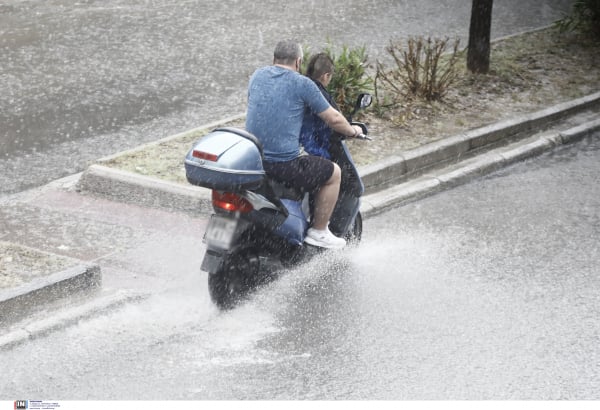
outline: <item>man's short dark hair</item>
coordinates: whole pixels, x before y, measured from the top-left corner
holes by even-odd
[[[298,58],[302,58],[303,54],[302,48],[298,42],[294,40],[286,40],[278,42],[276,46],[274,52],[274,63],[289,65],[293,64]]]

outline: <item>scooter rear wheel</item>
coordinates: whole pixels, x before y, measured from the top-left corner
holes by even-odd
[[[221,266],[217,272],[208,274],[208,286],[211,299],[220,309],[230,309],[234,307],[247,295],[249,291],[256,287],[258,281],[260,268],[260,261],[257,253],[248,249],[226,256]]]

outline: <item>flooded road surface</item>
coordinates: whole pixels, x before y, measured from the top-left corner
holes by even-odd
[[[379,58],[385,61],[385,49],[390,40],[415,35],[459,37],[466,47],[471,2],[441,1],[381,1],[335,0],[324,3],[304,0],[282,4],[273,1],[251,2],[236,0],[185,1],[163,0],[92,0],[80,1],[0,0],[0,194],[15,192],[81,171],[97,158],[244,112],[247,80],[256,68],[271,63],[273,46],[279,39],[291,37],[299,39],[313,50],[322,50],[329,42],[335,46],[366,47],[372,63]],[[546,25],[561,17],[569,8],[570,0],[496,0],[494,4],[492,34],[494,38]]]
[[[600,399],[600,276],[600,189],[597,179],[600,156],[600,134],[576,144],[518,165],[457,188],[389,211],[365,222],[365,237],[359,248],[326,255],[288,272],[237,309],[219,314],[210,303],[206,288],[206,274],[197,274],[197,256],[192,270],[165,264],[164,287],[144,302],[83,322],[76,326],[0,353],[0,363],[12,371],[0,374],[3,396],[72,399]]]

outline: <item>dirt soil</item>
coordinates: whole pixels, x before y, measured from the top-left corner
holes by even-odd
[[[373,141],[348,141],[351,152],[358,165],[370,164],[387,156],[475,128],[526,113],[532,112],[600,90],[600,44],[571,33],[562,34],[550,28],[510,37],[492,43],[489,75],[475,75],[468,72],[464,62],[466,58],[461,58],[458,65],[459,77],[442,101],[430,103],[406,97],[404,101],[395,107],[377,115],[374,109],[368,109],[358,119],[368,124]],[[193,143],[202,133],[196,133],[112,159],[106,165],[141,174],[182,183],[186,183],[182,160]],[[228,125],[243,127],[243,120]]]
[[[77,261],[73,259],[40,251],[14,244],[0,241],[0,290],[8,288],[12,288],[29,282],[39,277],[43,277],[76,265]]]
[[[371,134],[377,138],[376,143],[363,144],[359,141],[351,142],[351,150],[360,154],[354,156],[360,165],[381,159],[383,153],[392,153],[409,149],[469,130],[527,113],[534,112],[553,105],[587,95],[600,90],[600,45],[573,34],[562,34],[550,27],[542,30],[505,38],[492,44],[489,75],[471,75],[466,69],[466,53],[457,67],[460,73],[458,79],[441,102],[428,103],[407,98],[405,103],[379,117],[370,112],[365,119],[369,124]]]

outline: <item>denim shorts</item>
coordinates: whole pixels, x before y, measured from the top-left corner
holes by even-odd
[[[263,166],[267,175],[277,181],[302,190],[302,191],[311,193],[315,192],[329,180],[333,174],[334,168],[333,162],[321,157],[310,155],[304,155],[290,161],[278,162],[264,162]]]

